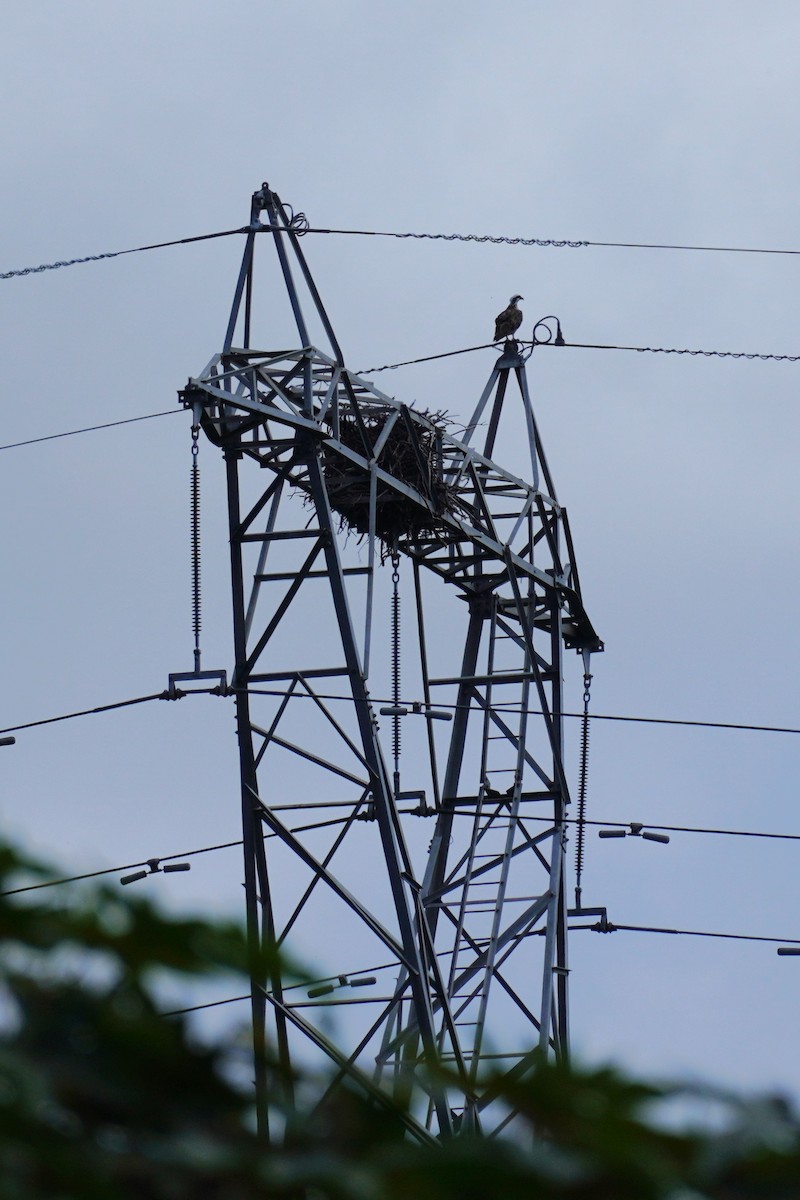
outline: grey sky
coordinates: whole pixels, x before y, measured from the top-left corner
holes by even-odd
[[[38,0],[5,10],[3,270],[241,225],[262,179],[319,226],[797,248],[797,57],[800,11],[792,1],[582,0],[572,3],[317,3],[97,2]],[[559,495],[570,511],[587,608],[608,646],[594,673],[597,711],[797,726],[797,383],[800,365],[574,350],[535,352],[529,378]],[[187,421],[180,416],[2,453],[0,479],[5,516],[2,726],[160,690],[170,671],[190,668]],[[527,329],[538,315],[558,313],[568,340],[798,354],[795,301],[800,263],[796,258],[611,249],[538,249],[309,236],[304,245],[351,367],[362,368],[487,341],[495,313],[519,290]],[[177,390],[220,346],[241,250],[235,238],[2,282],[5,391],[2,443],[170,408]],[[233,715],[225,701],[198,697],[32,731],[3,753],[5,826],[70,869],[91,869],[238,837]],[[573,937],[573,1032],[579,1051],[667,1075],[684,1069],[750,1087],[797,1091],[798,1041],[793,1033],[800,968],[767,946],[628,934]],[[790,736],[596,725],[591,743],[590,816],[610,819],[796,832],[798,740]],[[622,923],[799,937],[797,851],[792,844],[675,835],[670,846],[590,839],[583,896]],[[230,665],[226,532],[221,462],[203,445],[205,664]],[[492,367],[490,352],[375,376],[384,391],[465,417]],[[239,859],[234,851],[197,860],[190,875],[148,882],[174,904],[239,907]],[[257,340],[280,346],[291,330],[278,280],[265,271]]]

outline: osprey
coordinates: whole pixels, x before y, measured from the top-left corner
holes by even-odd
[[[498,341],[502,338],[511,338],[522,322],[523,314],[516,304],[525,297],[517,295],[511,297],[508,307],[496,317],[494,341]]]

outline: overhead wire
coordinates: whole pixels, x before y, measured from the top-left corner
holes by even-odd
[[[766,352],[726,351],[701,349],[613,344],[534,341],[518,339],[519,344],[533,348],[546,347],[621,351],[682,356],[714,358],[727,358],[740,360],[800,362],[800,354],[794,355]],[[355,372],[360,376],[367,376],[412,365],[416,365],[486,349],[492,349],[499,353],[501,348],[495,343],[486,343],[452,351],[430,355],[369,368]]]
[[[235,234],[247,232],[247,226],[234,229],[187,237],[110,252],[101,253],[12,270],[0,273],[0,280],[27,276],[87,263],[169,247],[207,241],[231,236]]]
[[[665,825],[642,822],[642,827],[648,830],[705,835],[740,837],[769,840],[800,841],[800,834],[675,825]],[[149,858],[99,870],[20,886],[0,892],[1,897],[41,890],[116,874],[148,865]],[[159,863],[197,856],[243,845],[243,839],[230,841],[169,854],[154,856]],[[303,803],[272,806],[275,811],[312,811],[319,808],[339,807],[356,808],[360,806],[358,801]],[[629,829],[631,823],[612,820],[588,819],[583,822],[586,826]],[[534,814],[525,814],[522,820],[546,823],[551,823],[553,818]],[[316,824],[305,826],[298,826],[290,831],[294,833],[320,827]],[[578,825],[578,818],[565,817],[562,822],[567,825]],[[279,836],[273,832],[266,832],[265,839]],[[343,823],[350,818],[343,818],[340,822],[332,821],[324,824]]]
[[[761,942],[800,945],[800,938],[782,938],[769,936],[716,932],[712,931],[677,929],[670,928],[609,923],[607,929],[601,931],[611,933],[619,931],[662,934],[742,941]]]
[[[113,867],[52,880],[42,881],[38,883],[25,885],[11,889],[0,891],[0,897],[9,896],[102,877],[137,868],[147,866],[150,860],[146,859]],[[214,851],[243,845],[243,839],[217,844],[178,853],[158,856],[158,863],[200,855]]]
[[[116,251],[95,254],[15,269],[0,273],[0,280],[23,277],[78,265],[159,249],[217,239],[250,232],[302,236],[309,234],[382,238],[398,240],[420,240],[549,248],[609,248],[723,253],[758,255],[799,256],[800,250],[791,248],[732,246],[683,243],[618,241],[585,239],[562,239],[497,235],[331,228],[306,225],[301,228],[265,225],[248,226],[143,245]]]
[[[3,735],[141,704],[156,700],[174,700],[194,695],[223,695],[221,688],[217,686],[210,688],[172,691],[168,690],[69,712],[7,727],[0,729],[0,735]],[[800,734],[800,727],[794,727],[675,718],[650,717],[619,714],[589,713],[589,720],[739,731],[776,733],[795,735]],[[317,699],[351,703],[355,703],[353,697],[339,693],[295,693],[289,699]],[[286,694],[284,690],[252,687],[243,689],[229,687],[225,694],[233,695],[240,691],[255,695],[282,697]],[[520,707],[501,703],[495,707],[505,714],[524,715],[545,715],[541,709]],[[436,708],[455,712],[461,710],[477,711],[482,707],[478,703],[463,705],[436,701]],[[584,712],[562,711],[561,717],[583,720]],[[392,704],[391,699],[372,696],[371,701],[376,704]],[[402,705],[411,708],[414,702],[402,700]]]
[[[0,445],[0,451],[36,444],[129,424],[167,416],[185,411],[179,407],[168,410],[91,426],[28,439],[21,441]]]
[[[800,735],[800,727],[788,727],[729,722],[721,722],[674,718],[665,718],[612,714],[589,713],[590,720],[672,726],[723,729],[738,731],[765,732]],[[500,702],[494,706],[499,712],[516,715],[545,715],[541,709],[520,707]],[[436,708],[456,712],[461,710],[478,711],[482,706],[476,702],[472,704],[446,703],[436,700]],[[284,690],[249,687],[245,689],[249,694],[282,697],[286,694]],[[353,697],[341,694],[316,692],[317,699],[354,703]],[[584,712],[563,711],[560,715],[567,718],[583,719]],[[392,704],[391,699],[372,696],[371,701],[376,704]],[[315,699],[306,693],[294,692],[290,699]],[[402,699],[401,706],[412,708],[414,702]],[[229,689],[234,692],[240,689]],[[0,734],[8,731],[0,730]]]
[[[800,938],[783,938],[771,936],[729,933],[713,931],[680,929],[664,927],[644,926],[608,922],[569,927],[571,932],[589,930],[604,934],[626,932],[656,934],[786,945],[800,945]],[[183,1015],[250,999],[250,994],[246,994],[190,1006],[179,1009],[160,1013],[164,1018]],[[395,963],[362,969],[364,974],[398,965]],[[534,930],[521,935],[519,939],[532,936],[544,936],[545,930]],[[292,987],[305,987],[318,981],[308,981]],[[438,951],[436,957],[446,956],[450,951]],[[353,975],[362,973],[353,971],[346,974]],[[337,976],[330,976],[325,979],[335,980]]]
[[[786,248],[752,247],[659,242],[653,243],[626,241],[607,241],[584,239],[563,239],[451,233],[385,231],[318,227],[310,226],[303,229],[302,233],[373,237],[406,240],[425,240],[551,248],[612,248],[754,254],[789,256],[800,256],[800,249]],[[284,233],[283,227],[265,227],[258,231]]]
[[[735,351],[719,351],[711,350],[564,342],[562,347],[607,350],[634,351],[641,353],[665,354],[768,361],[800,362],[800,355]],[[0,445],[0,451],[23,447],[182,413],[182,408],[161,411],[18,441]],[[496,343],[487,343],[474,346],[365,369],[354,373],[362,376],[457,356],[485,349],[499,350]],[[555,343],[523,341],[519,344],[529,346],[547,346]]]
[[[190,695],[198,695],[219,694],[219,688],[206,688],[187,691],[179,690],[170,691],[166,690],[161,692],[105,704],[86,709],[76,710],[67,713],[23,723],[0,730],[0,734],[6,734],[83,717],[107,712],[118,709],[134,706],[156,700],[178,700]]]

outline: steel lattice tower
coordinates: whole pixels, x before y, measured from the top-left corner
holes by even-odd
[[[266,184],[253,196],[251,220],[224,346],[179,395],[211,442],[223,451],[227,474],[235,655],[232,679],[239,745],[257,1102],[262,1128],[270,1129],[269,1058],[278,1057],[289,1104],[294,1076],[328,1058],[327,1091],[346,1080],[383,1103],[405,1099],[409,1132],[424,1140],[472,1127],[490,1134],[512,1121],[514,1113],[498,1100],[490,1076],[522,1076],[541,1055],[568,1053],[566,846],[567,787],[562,740],[562,658],[565,647],[586,654],[603,648],[583,608],[568,525],[543,454],[518,345],[507,342],[462,437],[451,436],[435,418],[403,405],[348,370],[299,243],[299,222]],[[300,343],[296,349],[258,350],[250,347],[256,235],[273,240]],[[492,460],[500,417],[511,402],[530,449],[531,482],[517,478]],[[394,559],[395,593],[414,597],[393,634],[404,628],[403,692],[385,651],[390,612],[387,557]],[[292,960],[310,963],[320,980],[300,987],[284,965]],[[325,354],[310,343],[307,316],[322,326],[330,346]],[[398,758],[401,728],[407,739],[401,790]],[[414,469],[397,471],[399,444]]]

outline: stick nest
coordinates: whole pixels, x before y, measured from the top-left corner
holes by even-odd
[[[399,481],[413,488],[429,501],[433,512],[378,478],[375,517],[376,534],[388,548],[399,539],[439,532],[442,526],[441,516],[454,510],[456,490],[444,478],[442,451],[442,435],[451,424],[445,412],[414,411],[426,420],[422,423],[401,412],[390,431],[378,458],[378,466]],[[340,516],[342,526],[367,536],[370,528],[370,472],[328,447],[323,452],[323,465],[331,506]],[[339,440],[342,445],[369,459],[371,452],[365,445],[364,433],[371,447],[375,446],[389,421],[398,410],[386,407],[362,408],[363,426],[347,411],[340,414]]]

